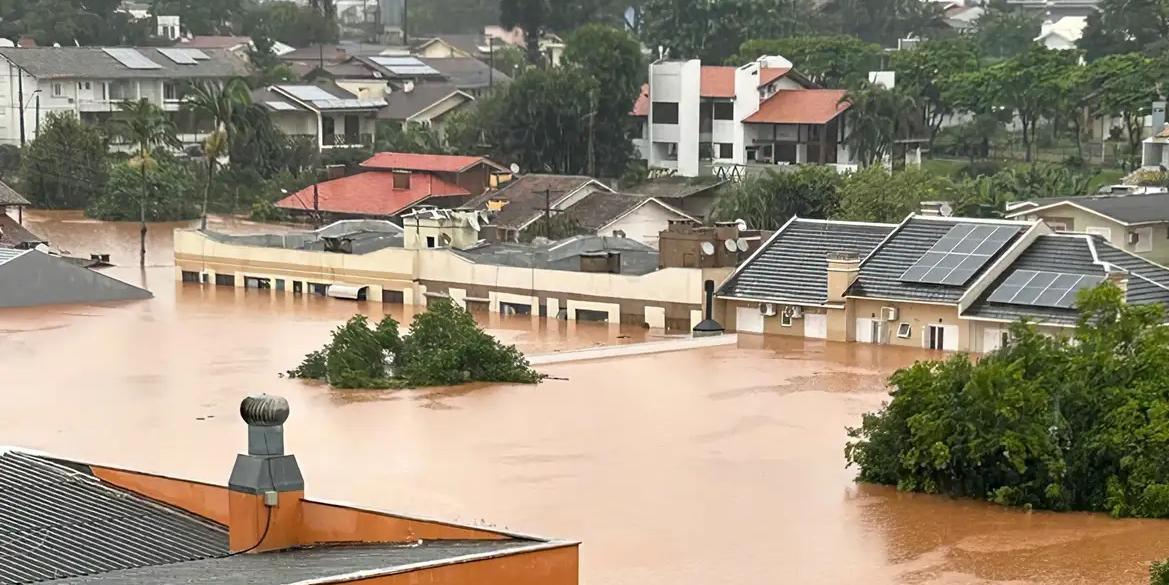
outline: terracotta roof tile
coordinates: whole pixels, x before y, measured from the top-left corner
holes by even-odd
[[[781,90],[761,104],[759,110],[744,120],[744,123],[801,124],[825,124],[849,108],[849,103],[840,103],[848,91],[837,89],[804,89],[802,90]]]
[[[434,172],[456,173],[480,163],[496,167],[500,166],[483,157],[428,154],[423,154],[388,152],[381,152],[361,163],[361,167],[367,169],[394,170],[392,169]]]
[[[371,171],[319,183],[319,209],[324,212],[371,216],[392,216],[432,196],[471,195],[464,189],[441,179],[430,173],[412,172],[410,189],[394,189],[392,173]],[[286,209],[304,211],[313,209],[313,186],[304,189],[277,202],[275,206]]]
[[[737,68],[733,66],[702,66],[700,96],[706,98],[721,98],[730,99],[736,97],[735,86],[735,72]],[[649,85],[644,84],[630,115],[640,117],[648,116],[650,104]],[[787,75],[792,70],[788,68],[762,68],[760,71],[759,86],[767,85]]]

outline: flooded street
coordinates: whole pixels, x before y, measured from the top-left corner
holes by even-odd
[[[394,392],[337,391],[277,376],[327,340],[328,332],[357,309],[380,313],[380,306],[174,283],[168,225],[153,225],[148,269],[119,265],[107,273],[152,288],[154,300],[114,306],[0,310],[0,371],[5,403],[0,412],[0,443],[166,474],[225,484],[236,452],[247,444],[237,405],[246,393],[283,394],[291,404],[286,443],[300,463],[311,496],[582,541],[582,582],[590,585],[821,584],[1144,584],[1149,560],[1169,557],[1169,521],[1112,520],[1103,515],[1034,513],[855,484],[843,464],[844,429],[881,404],[886,374],[926,354],[890,348],[744,337],[738,346],[542,366],[540,370],[558,378],[539,386],[485,386]],[[654,331],[493,317],[484,322],[493,334],[531,354],[659,338]],[[110,253],[118,265],[136,262],[137,225],[87,222],[74,215],[34,213],[28,226],[74,254]],[[247,231],[256,227],[235,223],[213,227]]]

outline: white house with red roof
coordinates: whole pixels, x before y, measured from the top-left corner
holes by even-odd
[[[845,90],[820,88],[795,71],[791,62],[779,56],[765,56],[743,66],[703,66],[699,60],[654,62],[650,67],[649,81],[635,105],[633,115],[641,119],[642,134],[635,144],[651,168],[670,169],[682,176],[700,176],[715,166],[763,164],[830,164],[852,169],[855,162],[844,142],[847,104]]]
[[[395,218],[420,205],[448,208],[456,207],[498,183],[501,176],[509,175],[511,171],[484,157],[381,152],[363,162],[358,173],[309,186],[276,202],[277,207],[302,215],[342,218]]]

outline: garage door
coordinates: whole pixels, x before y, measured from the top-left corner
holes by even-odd
[[[822,339],[827,339],[827,328],[828,322],[826,314],[805,314],[804,318],[805,322],[805,335],[807,338]]]
[[[764,317],[756,306],[739,306],[736,311],[736,331],[746,333],[763,333],[764,329]]]

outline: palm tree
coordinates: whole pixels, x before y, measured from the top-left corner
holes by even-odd
[[[858,89],[849,91],[841,101],[850,104],[847,116],[849,130],[845,140],[863,167],[871,166],[883,160],[886,155],[896,153],[898,140],[909,139],[915,117],[919,113],[913,96],[875,84],[865,84]]]
[[[134,143],[136,150],[135,156],[127,163],[141,172],[142,190],[139,202],[140,212],[140,266],[145,266],[147,226],[146,219],[146,209],[148,194],[147,173],[158,164],[153,154],[156,148],[166,146],[178,148],[182,146],[177,138],[175,124],[159,107],[144,98],[137,101],[124,100],[119,105],[126,118],[119,120],[120,132]]]
[[[201,229],[206,229],[209,197],[218,160],[226,154],[230,163],[232,140],[239,114],[252,104],[249,88],[242,79],[234,78],[222,85],[211,83],[199,83],[192,85],[184,97],[183,108],[198,115],[209,118],[213,121],[215,128],[206,138],[203,145],[204,154],[208,164],[207,182],[202,209]]]

